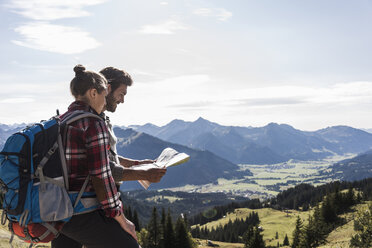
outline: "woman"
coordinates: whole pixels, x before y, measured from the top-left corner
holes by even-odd
[[[92,248],[139,247],[133,223],[126,219],[123,213],[119,194],[116,189],[109,165],[109,134],[104,120],[100,118],[86,117],[71,124],[67,127],[65,141],[65,152],[69,178],[70,191],[79,191],[83,186],[84,182],[88,175],[90,179],[84,192],[95,192],[101,207],[90,212],[73,216],[70,221],[65,224],[60,234],[56,239],[52,241],[52,247],[59,248],[72,248],[84,246],[88,248]],[[76,75],[70,84],[70,90],[75,100],[69,107],[67,112],[61,116],[61,120],[75,111],[84,111],[92,113],[99,116],[105,108],[107,94],[110,89],[107,85],[106,79],[100,74],[86,70],[83,66],[77,65],[74,69]]]

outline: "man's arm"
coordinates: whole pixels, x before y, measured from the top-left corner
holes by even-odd
[[[120,164],[123,166],[127,168],[131,167],[135,165],[146,164],[153,163],[156,161],[154,160],[149,159],[141,160],[135,160],[118,155]]]
[[[150,183],[155,183],[159,182],[166,172],[167,168],[154,168],[146,170],[127,168],[120,166],[114,166],[116,167],[112,167],[112,171],[115,181],[125,181],[146,180],[152,182]]]

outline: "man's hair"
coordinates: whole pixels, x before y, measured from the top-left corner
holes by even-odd
[[[72,94],[75,98],[79,96],[83,96],[88,90],[93,88],[97,90],[98,93],[100,93],[105,89],[107,88],[107,81],[104,76],[99,73],[98,73],[91,71],[86,71],[85,67],[79,64],[74,67],[75,76],[70,83],[70,90]]]
[[[128,73],[123,70],[118,69],[113,67],[107,67],[103,69],[99,72],[106,78],[108,82],[111,86],[111,92],[113,92],[122,84],[129,86],[133,85],[133,81],[131,77]]]

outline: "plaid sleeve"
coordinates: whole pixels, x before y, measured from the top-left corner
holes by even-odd
[[[109,164],[109,136],[107,128],[103,121],[91,120],[88,128],[85,133],[85,138],[87,153],[87,160],[90,174],[93,179],[100,182],[94,185],[96,193],[100,192],[101,197],[100,201],[102,209],[103,209],[108,217],[114,217],[122,214],[122,204],[120,200],[120,195],[117,191],[116,187]],[[99,185],[98,189],[95,188]]]

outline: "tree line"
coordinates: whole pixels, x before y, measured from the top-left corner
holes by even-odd
[[[350,188],[357,189],[360,195],[363,200],[372,200],[372,178],[362,180],[353,182],[343,182],[337,181],[329,183],[319,186],[315,187],[311,185],[307,184],[300,184],[292,188],[286,190],[280,193],[275,197],[269,200],[268,205],[265,205],[271,207],[275,209],[291,209],[307,211],[310,206],[314,206],[323,200],[324,196],[330,193],[334,193],[338,190],[344,190]]]
[[[293,238],[291,246],[293,248],[311,248],[319,246],[326,243],[326,239],[329,233],[339,226],[345,224],[345,220],[338,216],[350,210],[353,205],[360,203],[362,199],[361,195],[356,193],[351,187],[347,192],[343,193],[336,187],[335,192],[327,194],[324,198],[321,204],[316,205],[314,208],[313,214],[309,216],[306,226],[299,216],[297,219],[295,229],[293,232]],[[356,247],[365,247],[363,246],[353,246]]]
[[[167,215],[162,207],[161,215],[160,219],[156,207],[153,207],[152,214],[150,220],[146,227],[141,229],[138,235],[138,240],[142,248],[192,248],[196,247],[196,243],[193,240],[190,231],[186,215],[180,215],[174,225],[173,222],[170,209],[168,209]]]
[[[216,228],[212,227],[209,231],[207,227],[203,227],[197,226],[191,230],[191,233],[194,238],[208,239],[225,242],[236,243],[243,242],[242,236],[252,227],[258,226],[259,222],[260,223],[258,214],[255,212],[251,212],[248,217],[239,219],[233,221],[230,219],[228,223],[224,226],[220,225]]]
[[[236,209],[238,208],[242,208],[257,209],[262,208],[262,204],[259,199],[251,199],[246,201],[238,202],[232,202],[228,204],[214,207],[195,215],[190,218],[190,225],[203,225],[206,223],[222,218],[228,213],[232,212]]]

